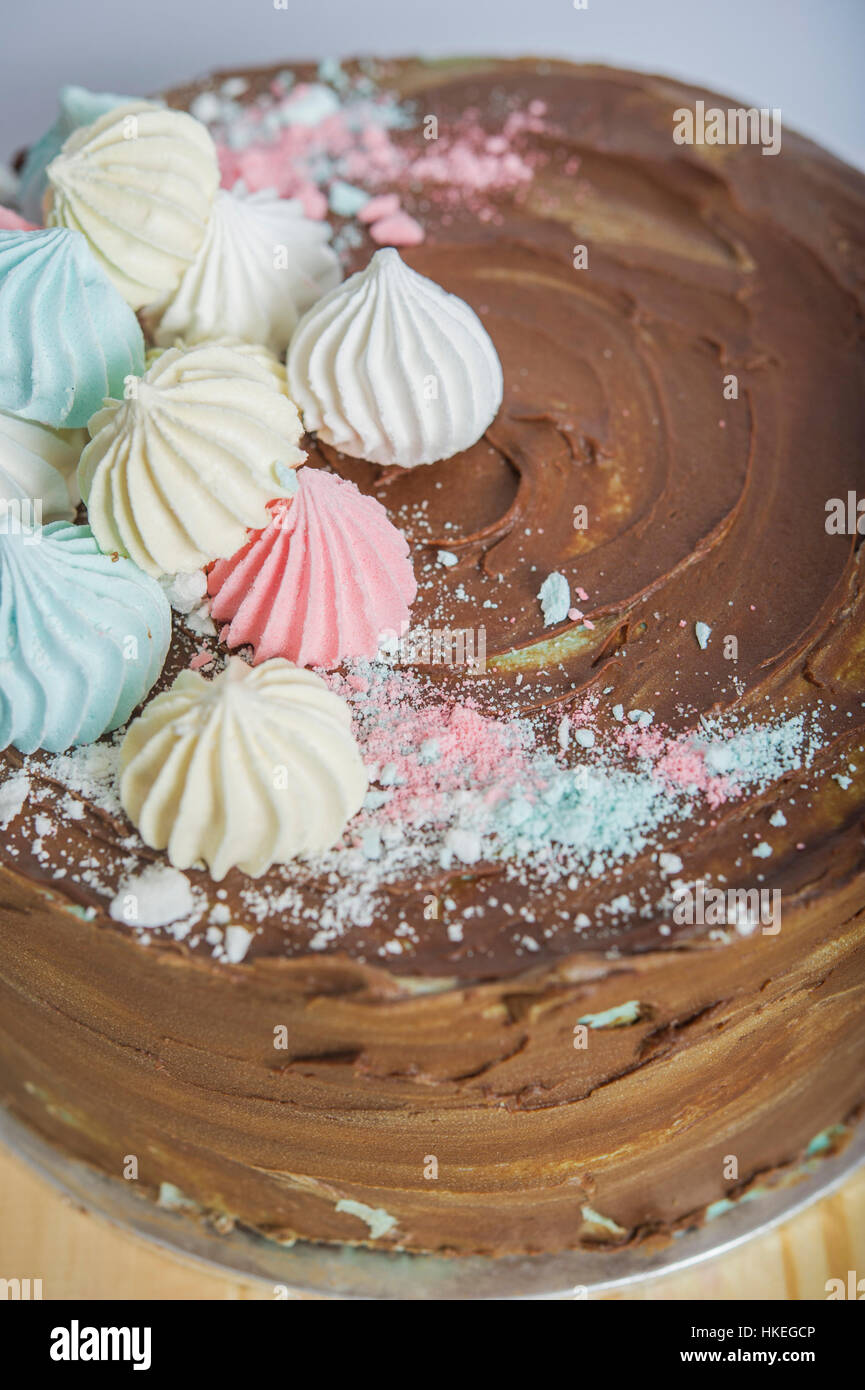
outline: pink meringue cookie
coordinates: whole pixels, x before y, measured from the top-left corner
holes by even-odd
[[[13,210],[3,205],[0,205],[0,230],[16,230],[25,231],[38,230],[36,225],[26,220]]]
[[[222,635],[228,647],[252,646],[255,665],[272,657],[283,657],[301,666],[334,667],[346,658],[375,655],[382,633],[403,633],[417,589],[406,542],[378,501],[361,493],[353,483],[321,470],[305,467],[298,472],[298,490],[293,498],[271,502],[272,520],[264,529],[251,533],[247,544],[230,559],[217,561],[207,577],[212,616],[217,623],[230,623]]]

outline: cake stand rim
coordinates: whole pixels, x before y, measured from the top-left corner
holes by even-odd
[[[240,1226],[220,1233],[204,1218],[164,1207],[137,1191],[134,1184],[101,1173],[85,1162],[62,1153],[0,1104],[0,1143],[79,1209],[203,1271],[270,1289],[274,1297],[344,1300],[495,1301],[579,1300],[658,1280],[724,1254],[790,1220],[840,1187],[865,1161],[865,1124],[858,1125],[842,1151],[815,1158],[798,1177],[730,1210],[651,1253],[640,1253],[640,1247],[616,1250],[570,1250],[541,1255],[449,1256],[302,1241],[283,1245]]]

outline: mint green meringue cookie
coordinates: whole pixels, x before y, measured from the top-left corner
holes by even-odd
[[[61,89],[59,97],[59,114],[53,125],[29,148],[20,176],[18,202],[25,219],[40,225],[44,222],[43,197],[47,184],[46,169],[48,164],[60,151],[67,138],[76,130],[93,122],[109,110],[132,101],[132,97],[113,94],[92,92],[80,86],[68,85]]]
[[[0,749],[11,744],[24,754],[42,748],[55,753],[94,740],[125,722],[157,680],[167,653],[171,627],[170,607],[159,585],[128,560],[102,555],[89,528],[60,521],[33,532],[8,527],[0,533]]]
[[[83,427],[107,397],[123,397],[125,378],[144,371],[144,339],[135,315],[99,267],[82,234],[65,227],[33,231],[0,231],[0,408],[58,429]]]

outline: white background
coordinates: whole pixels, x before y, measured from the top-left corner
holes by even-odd
[[[131,95],[148,94],[216,68],[325,56],[483,53],[500,55],[528,53],[609,62],[689,79],[759,106],[781,107],[783,123],[811,135],[845,158],[865,167],[865,127],[861,71],[865,54],[865,0],[588,0],[588,10],[576,11],[573,0],[286,0],[286,10],[275,10],[273,0],[0,0],[0,160],[38,135],[53,120],[58,86],[70,82]]]

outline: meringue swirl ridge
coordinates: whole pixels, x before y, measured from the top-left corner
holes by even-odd
[[[0,407],[55,428],[83,427],[106,396],[122,394],[125,378],[144,370],[144,339],[134,314],[98,266],[80,233],[60,227],[29,232],[0,231]]]
[[[39,748],[54,752],[94,740],[125,722],[153,685],[161,672],[171,633],[170,608],[158,584],[127,561],[101,554],[89,528],[57,521],[34,535],[19,529],[0,534],[0,748],[12,744],[24,754]]]

